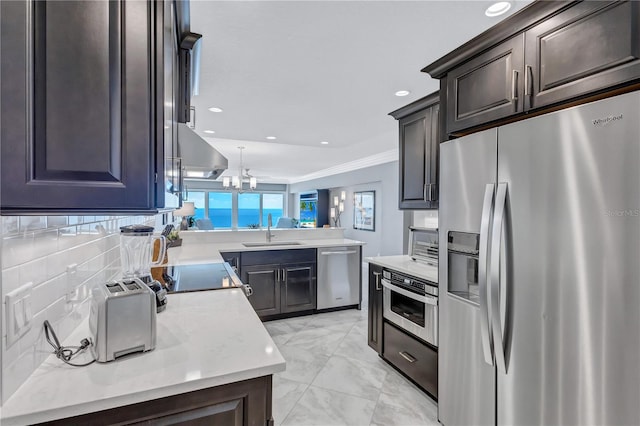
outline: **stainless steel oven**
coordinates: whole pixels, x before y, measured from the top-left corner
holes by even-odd
[[[438,287],[428,282],[391,270],[384,269],[381,282],[383,287],[383,317],[387,320],[411,334],[436,347],[438,346]]]

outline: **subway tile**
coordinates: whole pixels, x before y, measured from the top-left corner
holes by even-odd
[[[52,230],[46,230],[42,231],[34,232],[34,237],[32,249],[32,259],[35,259],[55,253],[59,251],[58,244],[58,229]]]
[[[42,229],[46,229],[46,216],[20,216],[18,221],[19,225],[19,230],[21,233],[26,232]]]
[[[15,362],[19,357],[21,353],[21,349],[19,343],[15,342],[10,346],[7,345],[7,339],[6,335],[3,335],[2,340],[2,344],[3,348],[2,359],[3,365],[9,365]]]
[[[34,352],[32,351],[22,355],[14,362],[3,369],[2,383],[3,397],[4,401],[18,389],[22,385],[35,369],[35,363]]]
[[[59,299],[65,296],[67,287],[68,278],[68,274],[65,273],[38,286],[33,288],[32,303],[32,308],[34,313],[39,312],[44,310]]]
[[[2,235],[10,235],[15,234],[19,232],[19,221],[18,216],[3,216],[1,219],[1,231]]]
[[[47,228],[58,228],[66,226],[68,223],[68,217],[66,216],[47,216],[46,218],[46,222]]]
[[[46,256],[23,264],[18,267],[19,273],[19,282],[23,284],[28,282],[32,282],[34,286],[36,286],[46,281],[48,277],[47,270],[47,263]]]
[[[2,302],[4,302],[5,295],[16,289],[20,286],[19,271],[19,267],[11,267],[13,268],[2,269]]]

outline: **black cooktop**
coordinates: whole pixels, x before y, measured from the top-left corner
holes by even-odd
[[[167,291],[171,293],[182,292],[220,289],[237,287],[240,285],[239,280],[228,264],[222,263],[217,263],[213,264],[202,264],[171,266],[167,267],[167,273],[174,281],[168,285]]]

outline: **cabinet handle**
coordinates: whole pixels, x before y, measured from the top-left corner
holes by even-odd
[[[512,102],[517,102],[518,99],[517,92],[518,74],[519,74],[517,70],[513,70],[512,79]],[[516,104],[516,110],[517,108],[517,103]]]
[[[426,182],[423,186],[423,201],[427,201],[427,185]]]
[[[533,82],[532,68],[530,65],[526,65],[525,72],[525,96],[532,96],[533,92],[533,88],[531,87]]]
[[[379,272],[375,272],[374,270],[373,274],[375,277],[376,286],[376,290],[378,291],[382,290],[382,288],[380,284],[380,277],[381,273]]]
[[[285,282],[287,281],[287,271],[284,267],[282,270],[282,281]]]
[[[401,356],[410,363],[412,363],[416,362],[416,358],[415,358],[411,355],[408,353],[404,351],[402,351],[398,353]]]
[[[281,269],[276,269],[275,273],[276,277],[276,281],[281,281],[280,278]]]

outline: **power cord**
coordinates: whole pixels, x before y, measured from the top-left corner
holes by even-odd
[[[95,359],[89,362],[82,364],[77,364],[70,362],[74,357],[87,348],[92,345],[92,342],[86,338],[82,339],[80,346],[61,346],[51,324],[46,319],[44,322],[44,329],[46,340],[54,349],[54,355],[62,361],[71,366],[80,367],[88,366],[96,361]]]

